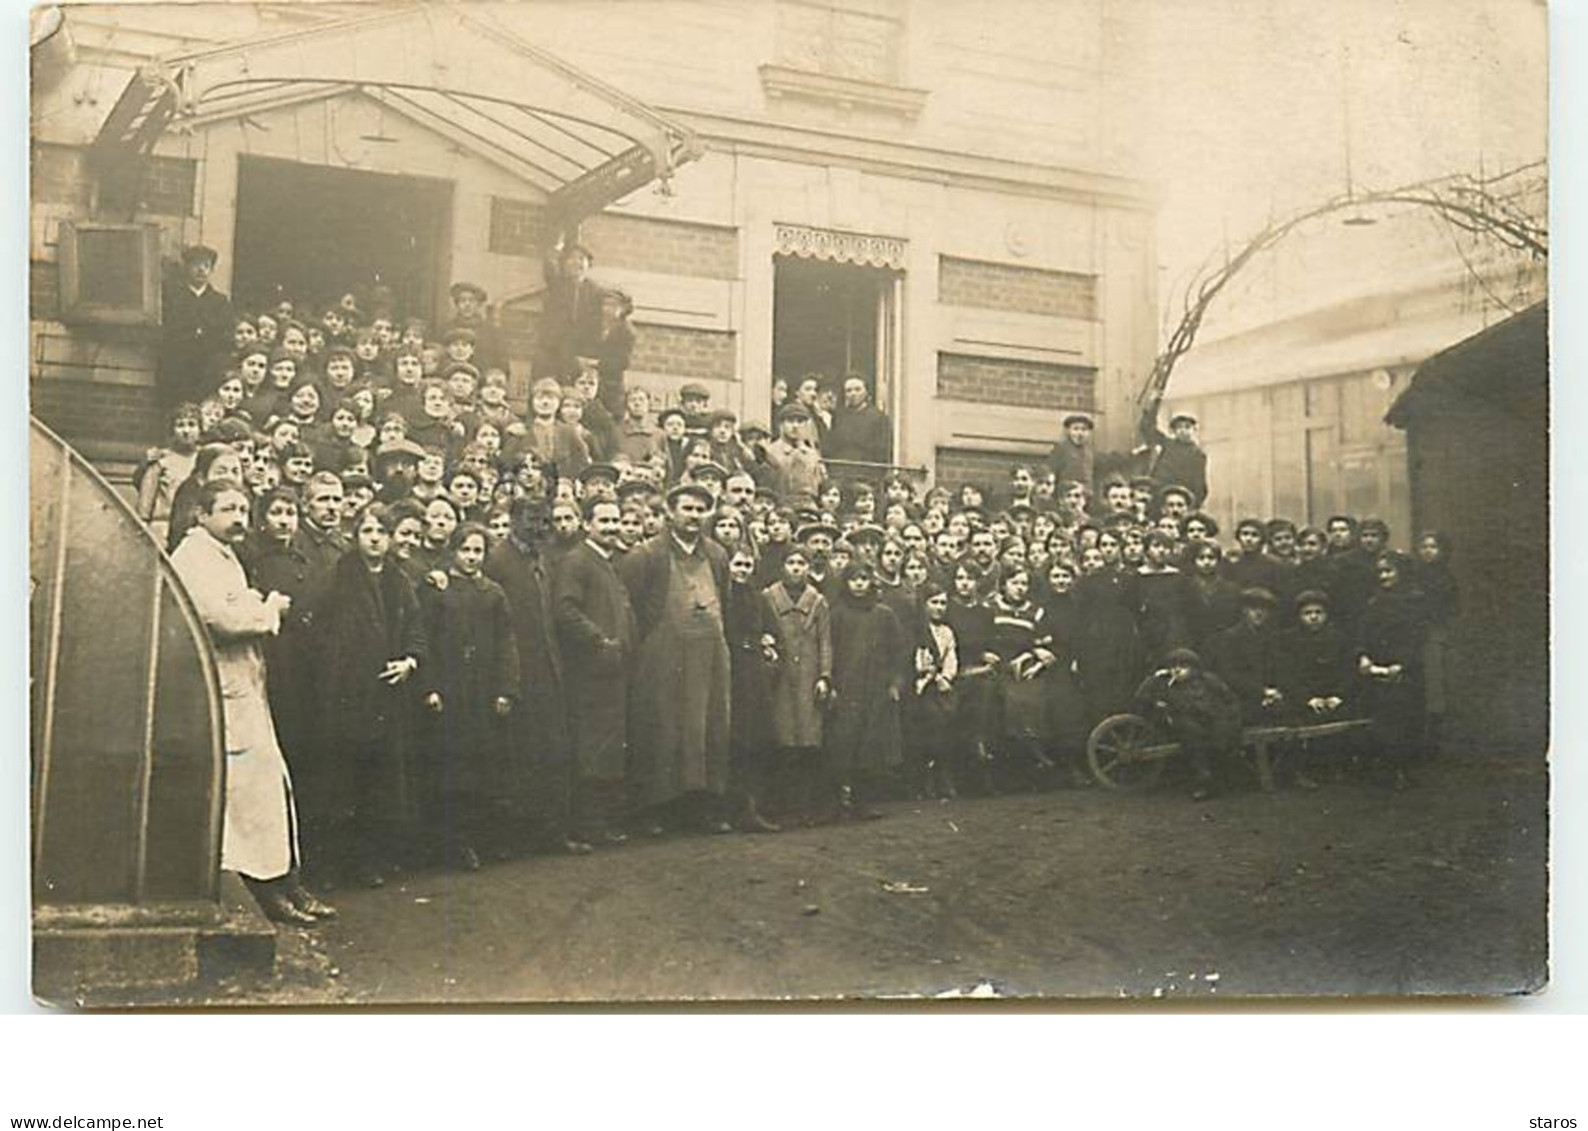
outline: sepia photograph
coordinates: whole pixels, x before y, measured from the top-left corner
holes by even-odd
[[[1538,0],[303,0],[44,4],[30,11],[27,668],[32,994],[48,1009],[162,1010],[1001,1001],[1047,1004],[1497,999],[1545,993],[1550,977],[1551,618],[1548,6]]]

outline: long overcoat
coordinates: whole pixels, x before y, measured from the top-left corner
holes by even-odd
[[[503,766],[504,784],[513,796],[525,801],[523,791],[531,788],[535,767],[566,765],[571,755],[567,721],[562,657],[554,629],[552,575],[541,555],[512,538],[490,550],[483,571],[500,585],[506,595],[519,656],[520,685]]]
[[[659,804],[685,793],[703,790],[720,793],[726,789],[730,754],[730,676],[728,650],[722,618],[727,608],[727,557],[719,545],[701,536],[692,555],[687,555],[670,532],[665,531],[623,556],[618,569],[629,591],[639,632],[635,677],[631,688],[630,773],[637,797],[644,803]],[[685,610],[674,590],[678,573],[691,566],[707,569],[716,600],[715,615],[697,601]]]
[[[442,696],[442,712],[428,719],[426,747],[428,792],[455,795],[488,793],[493,786],[506,725],[495,712],[495,699],[503,697],[516,700],[520,686],[519,663],[506,597],[499,585],[482,575],[471,577],[452,572],[444,589],[428,587],[424,590],[425,627],[431,661],[419,670],[421,697],[437,691]]]
[[[775,583],[764,591],[779,641],[780,661],[772,676],[770,713],[774,743],[781,747],[819,747],[822,742],[824,717],[814,695],[818,679],[832,679],[832,648],[829,605],[815,586],[805,585],[797,599],[791,596],[782,583]]]
[[[423,612],[412,582],[392,560],[373,573],[356,552],[348,552],[337,565],[316,629],[322,675],[317,685],[327,732],[317,783],[325,793],[321,803],[338,812],[357,810],[363,817],[400,823],[416,818],[419,784],[414,743],[417,693],[429,656]],[[405,657],[418,661],[419,668],[401,684],[391,685],[378,678],[390,661]]]
[[[554,618],[564,666],[567,695],[567,715],[575,762],[580,776],[607,781],[621,781],[626,770],[628,688],[637,632],[628,593],[611,558],[604,557],[587,542],[568,549],[556,567]]]
[[[261,881],[278,878],[290,872],[296,855],[295,820],[290,774],[276,737],[267,698],[265,661],[260,641],[279,630],[279,616],[257,591],[250,588],[243,567],[232,550],[200,527],[193,528],[172,555],[172,562],[208,631],[213,647],[222,692],[226,773],[221,867]]]

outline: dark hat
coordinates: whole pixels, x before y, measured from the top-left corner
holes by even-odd
[[[691,382],[682,386],[679,392],[680,398],[696,398],[710,400],[711,392],[704,386],[696,382]]]
[[[1157,493],[1157,498],[1160,503],[1172,495],[1178,495],[1186,500],[1188,504],[1194,504],[1194,495],[1188,488],[1179,484],[1168,484],[1159,489]]]
[[[578,474],[577,478],[580,483],[586,483],[598,479],[606,479],[616,483],[620,476],[619,469],[611,464],[603,463],[593,463],[588,465]]]
[[[1216,537],[1221,529],[1213,516],[1204,512],[1196,512],[1186,516],[1184,521],[1187,526],[1193,521],[1200,522],[1204,527],[1209,537]]]
[[[453,283],[449,289],[450,296],[455,299],[463,294],[472,293],[483,303],[488,299],[487,291],[481,286],[475,283],[467,281],[459,281]]]
[[[737,424],[737,415],[733,412],[725,408],[718,408],[710,413],[707,418],[707,426],[709,427],[724,421]]]
[[[1238,534],[1241,530],[1249,528],[1257,530],[1258,532],[1266,535],[1266,525],[1264,521],[1260,519],[1251,517],[1241,518],[1236,524],[1235,530]]]
[[[1094,422],[1091,417],[1083,414],[1070,414],[1063,418],[1062,427],[1067,430],[1072,424],[1083,424],[1090,430],[1095,427]]]
[[[426,455],[425,451],[416,441],[405,439],[380,444],[374,454],[373,461],[377,466],[392,459],[401,458],[410,458],[418,461]]]
[[[1389,526],[1383,519],[1375,517],[1368,517],[1361,520],[1358,528],[1360,532],[1365,532],[1370,530],[1374,530],[1386,535],[1389,533]]]
[[[647,496],[655,493],[655,487],[648,481],[641,479],[631,479],[619,482],[616,493],[620,500],[642,495]]]
[[[816,521],[806,523],[800,526],[795,533],[796,542],[805,542],[812,534],[825,533],[835,540],[842,536],[842,531],[834,524],[823,521]]]
[[[455,341],[466,341],[472,344],[476,342],[476,334],[472,329],[465,327],[453,327],[445,333],[442,340],[444,345],[450,344]]]
[[[676,500],[685,496],[693,496],[705,502],[708,507],[715,506],[716,499],[709,490],[697,483],[687,482],[682,482],[668,490],[665,497],[668,506],[672,506]]]
[[[1198,420],[1194,415],[1184,412],[1174,414],[1170,419],[1169,424],[1172,429],[1183,422],[1194,426],[1198,424]]]
[[[1332,603],[1330,597],[1326,591],[1314,588],[1305,590],[1297,594],[1293,601],[1293,605],[1298,611],[1308,605],[1320,605],[1326,608]]]
[[[1290,530],[1293,534],[1296,530],[1296,524],[1290,520],[1283,518],[1275,518],[1268,521],[1265,528],[1268,535],[1272,536],[1275,532],[1283,530]]]
[[[1244,606],[1260,605],[1272,609],[1277,608],[1277,599],[1272,591],[1263,587],[1251,587],[1242,590],[1240,594],[1240,603]]]
[[[776,421],[780,424],[787,419],[809,420],[811,415],[808,409],[803,405],[796,402],[791,402],[780,407],[776,414]]]
[[[887,539],[887,532],[881,527],[875,524],[868,523],[860,525],[846,535],[851,543],[858,544],[874,542],[880,543]]]
[[[453,362],[441,368],[438,375],[440,379],[445,380],[456,373],[464,373],[472,377],[478,386],[481,376],[479,369],[471,363],[465,362]]]
[[[771,432],[767,426],[757,421],[747,421],[739,427],[740,436],[745,438],[757,435],[770,438]]]
[[[686,470],[686,474],[690,475],[692,479],[697,480],[704,478],[715,478],[724,483],[729,474],[726,468],[720,464],[713,461],[709,461]]]
[[[206,262],[212,266],[218,261],[218,252],[213,248],[202,244],[186,246],[181,253],[181,261],[186,266],[201,262]]]
[[[660,411],[657,415],[657,422],[659,426],[669,418],[675,416],[687,420],[687,416],[682,409],[676,406],[671,406]]]
[[[1128,484],[1134,491],[1138,489],[1144,489],[1148,491],[1156,491],[1158,485],[1156,479],[1148,475],[1137,475],[1128,480]]]

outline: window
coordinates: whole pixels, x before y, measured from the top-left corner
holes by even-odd
[[[490,224],[488,248],[492,253],[529,257],[539,256],[544,250],[544,209],[539,205],[526,201],[493,196],[491,200]]]
[[[59,239],[61,308],[62,322],[96,322],[150,326],[159,324],[159,288],[160,284],[159,229],[153,225],[76,222],[62,222]]]
[[[171,216],[193,216],[196,179],[196,162],[189,159],[150,156],[116,163],[101,174],[101,207],[120,212],[132,211]]]
[[[904,0],[779,0],[777,29],[779,64],[798,70],[881,84],[896,84],[902,80],[904,13]]]

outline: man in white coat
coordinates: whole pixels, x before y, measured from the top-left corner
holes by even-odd
[[[250,587],[234,549],[247,537],[250,500],[240,487],[225,479],[205,483],[199,495],[198,519],[171,556],[174,568],[193,600],[213,644],[223,697],[226,770],[222,868],[239,873],[249,884],[265,913],[275,921],[307,925],[335,916],[336,911],[301,887],[296,868],[296,825],[289,772],[277,740],[267,699],[262,637],[277,632],[291,597],[273,591],[264,597]]]

